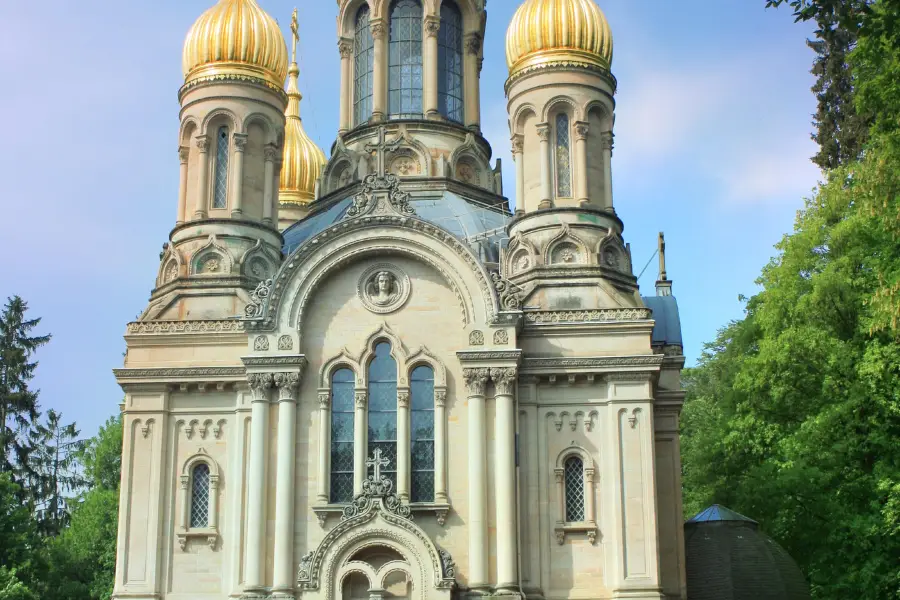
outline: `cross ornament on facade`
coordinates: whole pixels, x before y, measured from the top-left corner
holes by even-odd
[[[387,135],[385,126],[380,126],[378,130],[378,142],[366,144],[365,147],[366,152],[374,153],[376,157],[376,176],[383,177],[387,174],[386,155],[395,151],[399,148],[403,138],[398,138],[393,141],[389,142],[385,139]]]
[[[375,448],[373,454],[373,458],[367,460],[366,463],[367,467],[372,467],[374,471],[374,482],[381,482],[381,468],[389,465],[390,461],[386,458],[382,458],[382,452],[380,448]]]

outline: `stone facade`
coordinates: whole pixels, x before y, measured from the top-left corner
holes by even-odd
[[[371,119],[354,123],[354,34],[363,0],[339,0],[339,33],[342,62],[341,123],[338,141],[319,182],[308,217],[279,234],[278,174],[284,127],[285,94],[258,80],[223,76],[182,89],[181,184],[178,213],[146,312],[127,328],[125,365],[114,373],[125,391],[123,467],[115,597],[123,599],[280,598],[449,598],[489,594],[540,599],[685,598],[679,438],[681,342],[671,284],[663,275],[658,299],[642,300],[612,201],[610,169],[614,78],[578,69],[537,70],[508,83],[520,212],[510,215],[480,129],[478,99],[485,12],[482,0],[461,0],[464,120],[455,123],[440,114],[437,97],[437,36],[442,26],[440,2],[422,2],[423,60],[422,115],[393,120],[383,82],[375,85]],[[559,114],[566,114],[572,127],[570,186],[559,186],[547,145]],[[389,1],[366,2],[374,43],[374,71],[387,79]],[[217,206],[210,138],[228,130],[229,175]],[[460,233],[434,212],[450,199],[485,217]]]

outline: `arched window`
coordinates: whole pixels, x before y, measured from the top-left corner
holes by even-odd
[[[370,27],[370,12],[367,4],[363,4],[357,15],[355,37],[355,67],[354,106],[355,124],[359,125],[368,121],[372,115],[373,105],[374,41]]]
[[[191,474],[191,495],[190,528],[208,528],[210,523],[209,519],[210,515],[210,469],[208,464],[200,462],[194,467]]]
[[[439,112],[448,119],[457,122],[463,122],[463,37],[462,16],[457,6],[449,0],[443,0],[440,13],[441,21],[438,40],[438,102]]]
[[[571,175],[570,124],[568,115],[564,113],[560,113],[556,119],[556,173],[557,197],[567,198],[572,196]]]
[[[411,399],[411,494],[410,498],[412,502],[434,502],[435,475],[434,471],[435,459],[434,435],[435,423],[434,381],[434,370],[426,366],[420,366],[413,371],[410,383]]]
[[[576,456],[570,456],[566,461],[564,467],[565,505],[565,512],[566,522],[585,522],[584,468],[582,458]]]
[[[343,503],[352,501],[354,488],[354,373],[348,369],[340,369],[332,375],[331,420],[331,482],[330,501],[334,503]]]
[[[422,7],[418,0],[394,0],[390,14],[389,81],[389,113],[392,118],[413,118],[420,117],[422,113],[423,74],[422,61],[422,22],[423,18]]]
[[[215,169],[213,209],[223,209],[227,207],[228,160],[229,146],[229,129],[224,126],[219,128],[217,135],[217,145]]]
[[[374,358],[368,368],[369,387],[368,392],[368,456],[372,458],[377,447],[381,452],[381,457],[389,462],[380,469],[392,482],[396,491],[397,480],[396,476],[397,464],[397,369],[396,362],[391,355],[391,345],[385,341],[376,345]]]

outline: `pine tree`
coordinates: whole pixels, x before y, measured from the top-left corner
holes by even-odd
[[[28,433],[39,416],[37,401],[38,391],[29,389],[29,383],[33,378],[38,362],[29,362],[38,348],[49,342],[51,335],[31,336],[31,331],[40,324],[40,319],[26,319],[27,304],[18,295],[7,300],[0,317],[0,473],[9,473],[19,480],[29,476],[29,455],[31,448]]]
[[[79,458],[85,444],[84,440],[78,440],[79,433],[74,422],[64,426],[61,414],[51,409],[47,412],[46,423],[38,423],[32,431],[31,480],[29,490],[32,494],[38,520],[44,535],[56,536],[68,525],[70,514],[68,499],[74,497],[87,483],[80,471]]]

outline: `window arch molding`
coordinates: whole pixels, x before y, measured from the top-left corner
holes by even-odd
[[[219,537],[218,524],[218,493],[220,481],[220,470],[218,464],[202,447],[198,452],[187,459],[183,464],[180,477],[181,510],[180,517],[180,526],[176,534],[181,549],[186,550],[189,538],[204,538],[211,549],[215,549]],[[191,516],[193,508],[193,479],[196,467],[204,465],[209,469],[208,525],[204,528],[191,527]]]
[[[557,489],[558,511],[556,524],[554,529],[558,544],[563,545],[568,534],[586,534],[591,544],[596,543],[597,533],[596,512],[594,498],[594,479],[596,471],[595,462],[590,453],[584,447],[573,445],[566,448],[559,453],[555,462],[554,473]],[[576,522],[567,522],[566,517],[566,465],[570,458],[577,458],[582,462],[583,473],[584,521]]]

